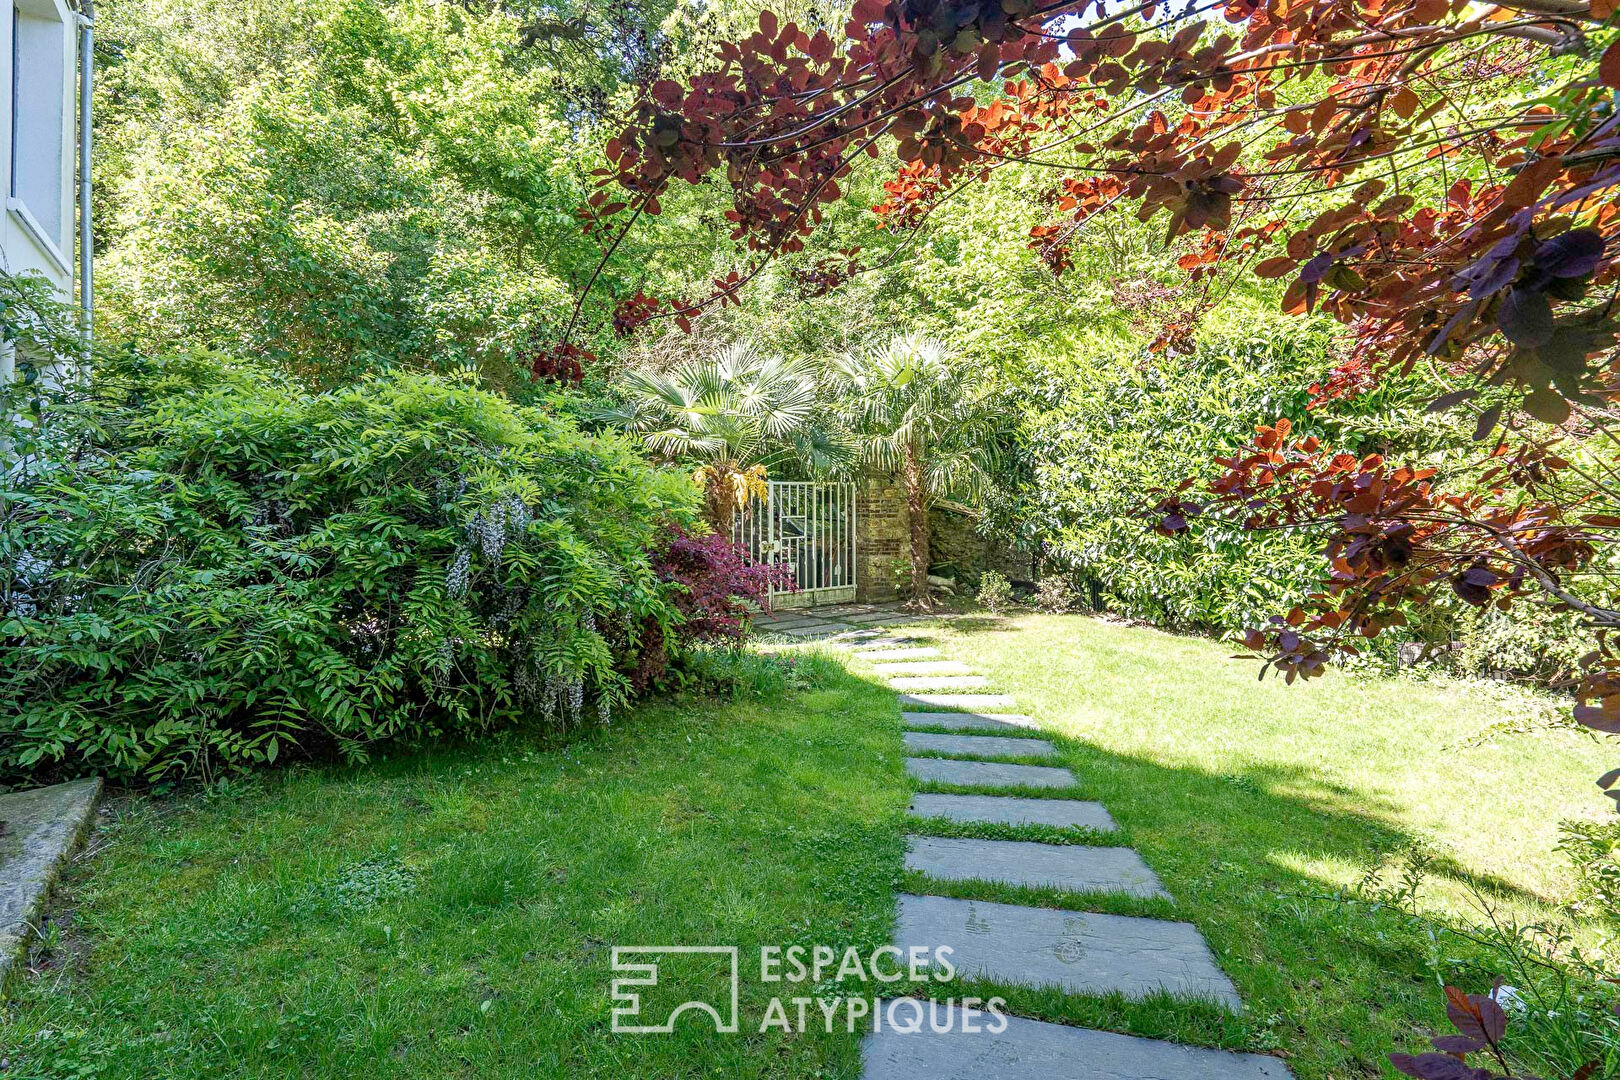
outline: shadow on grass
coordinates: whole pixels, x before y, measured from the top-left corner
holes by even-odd
[[[1137,1003],[1065,1002],[1061,994],[1002,985],[998,989],[1030,1016],[1237,1049],[1285,1053],[1298,1078],[1388,1075],[1387,1053],[1421,1049],[1428,1033],[1448,1030],[1437,980],[1479,990],[1515,975],[1506,956],[1469,940],[1484,923],[1454,916],[1421,921],[1356,894],[1339,883],[1424,844],[1425,838],[1397,821],[1400,808],[1385,798],[1324,779],[1301,766],[1259,764],[1226,773],[1174,766],[1108,750],[1050,729],[1040,731],[1061,753],[1039,763],[1069,766],[1080,782],[1071,789],[969,787],[912,782],[913,790],[1100,801],[1120,824],[1120,834],[1041,835],[1013,826],[968,826],[909,817],[904,825],[912,834],[1122,844],[1138,850],[1172,895],[1174,916],[1199,927],[1246,1003],[1238,1018],[1194,1008],[1182,1011],[1164,1001]],[[1488,903],[1546,904],[1545,898],[1441,855],[1429,862],[1424,890],[1479,895]],[[955,881],[933,890],[960,898],[1002,902],[1010,895],[1004,886]],[[1078,902],[1087,909],[1129,911],[1138,901]],[[1077,903],[1026,891],[1025,902],[1072,908]]]

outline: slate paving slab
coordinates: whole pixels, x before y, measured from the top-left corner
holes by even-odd
[[[927,676],[931,677],[973,675],[975,671],[967,665],[953,660],[923,660],[919,661],[884,662],[874,664],[878,671],[885,676]]]
[[[959,690],[971,690],[983,688],[990,682],[987,677],[980,675],[956,676],[891,677],[888,681],[890,686],[898,691]]]
[[[1140,998],[1159,991],[1211,999],[1237,1011],[1242,1006],[1233,985],[1217,965],[1201,934],[1189,923],[902,894],[894,944],[904,952],[913,947],[952,947],[951,961],[961,975],[1014,985],[1061,988],[1071,993],[1102,994],[1117,992],[1129,998]]]
[[[919,793],[914,795],[909,808],[911,814],[926,818],[941,818],[953,821],[1014,825],[1034,824],[1061,828],[1074,827],[1106,832],[1118,830],[1118,826],[1103,805],[1097,802],[1061,799],[1036,799],[998,796]]]
[[[918,780],[968,786],[1003,787],[1063,788],[1077,785],[1078,781],[1067,768],[1010,764],[935,758],[908,758],[904,760],[908,774]]]
[[[863,1040],[863,1080],[1293,1080],[1285,1063],[1274,1057],[1202,1048],[1014,1017],[1005,1018],[1006,1029],[992,1035],[987,1029],[994,1018],[963,1016],[964,1010],[939,1008],[939,1034],[925,1004],[921,1029],[909,1034],[885,1024]],[[915,1010],[903,1004],[891,1013],[908,1028]],[[888,1001],[878,1003],[879,1015],[889,1015]]]
[[[957,710],[970,713],[988,713],[1009,712],[1017,706],[1012,696],[996,694],[942,694],[924,693],[920,694],[901,694],[900,701],[902,707],[914,710]]]
[[[1074,892],[1112,892],[1141,897],[1169,897],[1156,876],[1135,851],[1130,848],[1048,844],[1034,842],[909,836],[905,867],[944,881],[980,881],[1038,888],[1054,888]]]
[[[903,660],[920,660],[938,657],[940,654],[938,648],[928,647],[911,647],[907,648],[863,649],[855,654],[857,658],[868,661]]]
[[[4,984],[14,963],[21,957],[63,863],[89,829],[103,786],[99,777],[0,795],[0,822],[6,827],[0,833],[0,989]]]
[[[885,635],[880,631],[865,631],[865,633],[876,635],[860,640],[855,647],[865,649],[881,646],[903,646],[914,644],[916,639],[906,636]],[[860,630],[853,633],[862,633]],[[846,637],[851,635],[840,635]]]
[[[807,637],[830,636],[843,628],[842,624],[834,623],[830,624],[814,624],[789,628],[777,631],[786,635],[794,637]]]
[[[898,622],[909,621],[908,617],[900,616],[891,612],[875,612],[845,616],[845,621],[858,625],[863,625],[887,622]]]
[[[1039,731],[1038,725],[1033,718],[1019,714],[999,713],[911,712],[902,712],[901,717],[903,727],[941,727],[953,730],[1014,731],[1022,730]]]
[[[1057,755],[1056,747],[1039,738],[1003,737],[984,735],[949,735],[908,731],[902,734],[907,750],[971,756],[986,759],[1010,757],[1048,757]]]

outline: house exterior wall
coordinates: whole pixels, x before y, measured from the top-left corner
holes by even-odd
[[[64,300],[71,300],[74,280],[77,16],[62,0],[12,0],[0,14],[0,69],[5,74],[0,93],[0,183],[4,184],[4,210],[0,214],[0,269],[11,274],[38,273],[54,283]],[[10,378],[11,357],[0,355],[0,376]]]

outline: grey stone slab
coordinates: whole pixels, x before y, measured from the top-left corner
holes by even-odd
[[[902,727],[941,727],[954,730],[1006,731],[1024,729],[1039,731],[1039,726],[1033,718],[1018,714],[998,713],[910,712],[902,712]]]
[[[877,1003],[880,1020],[863,1042],[863,1080],[1293,1080],[1285,1062],[1268,1056],[1202,1048],[1015,1017],[970,1016],[965,1009],[939,1007],[937,1026],[925,1003],[921,1013],[904,1002],[891,1009],[889,1000]],[[924,1020],[915,1033],[906,1032],[918,1014]],[[903,1028],[897,1032],[890,1017]]]
[[[909,621],[904,617],[891,612],[873,612],[869,613],[850,615],[845,617],[846,621],[858,625],[864,625],[882,623],[895,623]]]
[[[987,735],[950,735],[907,731],[902,734],[908,750],[969,756],[987,759],[1010,757],[1048,757],[1057,755],[1057,749],[1049,742],[1036,738],[991,736]]]
[[[0,795],[0,888],[0,989],[4,986],[14,964],[22,958],[33,929],[42,914],[50,890],[66,858],[87,833],[102,789],[102,780],[94,778]]]
[[[1237,993],[1196,928],[1187,923],[925,896],[901,895],[895,943],[904,952],[915,946],[952,947],[951,962],[962,976],[1031,987],[1057,987],[1071,993],[1102,994],[1117,992],[1128,998],[1140,998],[1162,990],[1174,995],[1207,998],[1236,1010],[1242,1008]]]
[[[892,677],[917,676],[931,677],[973,675],[975,671],[967,665],[953,660],[922,660],[918,661],[886,662],[874,664],[881,674]]]
[[[941,818],[954,821],[1014,825],[1034,824],[1061,828],[1075,827],[1104,832],[1116,831],[1118,827],[1104,806],[1096,802],[1062,799],[1023,798],[999,796],[916,793],[908,809],[911,814],[926,818]]]
[[[909,838],[905,867],[944,881],[980,881],[1010,885],[1061,889],[1073,892],[1114,892],[1143,897],[1169,897],[1154,873],[1134,850],[1122,847],[1099,847],[999,840],[917,836]]]
[[[931,690],[948,691],[975,690],[988,686],[989,680],[985,676],[979,675],[957,676],[892,677],[888,679],[890,687],[902,691],[927,691]]]
[[[779,632],[794,637],[809,637],[830,636],[843,628],[841,624],[812,624],[782,630]]]
[[[848,634],[840,635],[840,639],[851,639],[850,644],[857,649],[868,649],[883,646],[906,646],[914,644],[916,639],[905,636],[889,635],[877,630],[867,630],[863,631],[853,631]],[[855,639],[855,634],[862,634],[871,635],[864,638]]]
[[[920,660],[939,657],[939,649],[928,647],[901,648],[863,649],[855,654],[859,659],[870,661],[903,660]]]
[[[1071,771],[1065,768],[932,758],[905,758],[908,775],[919,780],[966,786],[1055,788],[1074,787],[1078,782]]]
[[[1017,706],[1012,696],[995,694],[908,694],[901,694],[900,705],[913,710],[956,710],[973,713],[987,713],[1008,712]]]

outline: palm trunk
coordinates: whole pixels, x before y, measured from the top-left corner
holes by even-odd
[[[911,549],[912,587],[912,604],[920,610],[929,610],[932,606],[928,582],[929,546],[928,494],[919,452],[914,445],[907,445],[902,470],[902,480],[906,498]]]

